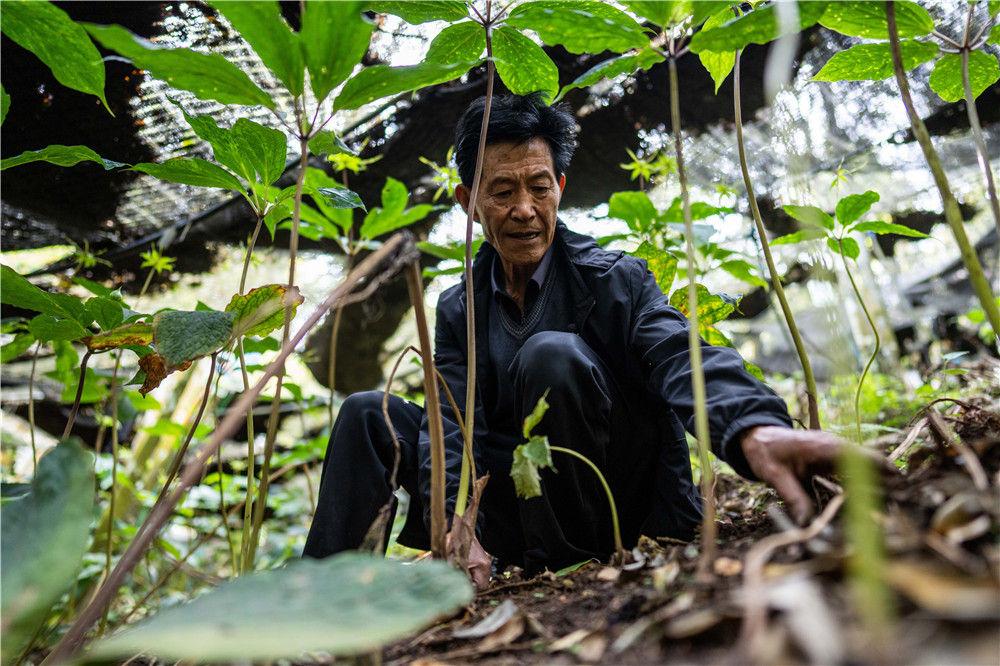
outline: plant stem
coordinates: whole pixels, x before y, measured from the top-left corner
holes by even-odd
[[[244,572],[253,568],[265,511],[269,484],[270,465],[273,454],[281,405],[281,397],[284,372],[282,367],[282,372],[277,376],[275,392],[271,406],[267,428],[261,472],[261,478],[256,502],[253,507],[253,521],[250,540],[246,550],[242,567]],[[302,126],[302,115],[299,111],[300,147],[300,167],[295,189],[292,226],[289,248],[289,273],[288,284],[290,289],[295,283],[295,267],[298,243],[304,182],[308,165],[308,136],[306,128]],[[282,339],[283,344],[289,340],[293,306],[289,304],[285,309]]]
[[[573,456],[580,460],[590,467],[597,476],[606,493],[610,506],[616,554],[624,561],[625,551],[621,537],[617,508],[612,492],[604,476],[595,464],[586,457],[575,450],[557,446],[550,446],[550,451],[561,452]]]
[[[989,159],[988,152],[979,118],[975,100],[970,82],[969,69],[969,49],[965,48],[961,51],[963,84],[968,117],[976,147],[980,165],[984,172],[991,209],[998,232],[1000,232],[1000,203]]]
[[[474,289],[472,263],[473,225],[481,177],[493,95],[495,65],[493,61],[492,40],[492,26],[485,25],[487,57],[487,85],[474,174],[467,214],[465,245],[465,266],[467,366],[467,376],[465,400],[465,429],[463,435],[467,441],[464,446],[458,493],[454,512],[458,515],[463,515],[467,505],[471,467],[469,458],[465,451],[472,451],[475,420],[476,375],[477,353],[476,345]],[[487,0],[486,14],[489,19],[491,8],[491,0]]]
[[[81,646],[87,633],[167,521],[186,490],[199,480],[210,458],[218,452],[222,442],[233,434],[270,379],[281,373],[286,359],[331,307],[346,300],[361,300],[397,272],[400,261],[414,262],[414,248],[411,234],[403,232],[392,237],[383,246],[360,263],[357,269],[347,276],[310,315],[293,337],[283,345],[277,357],[271,362],[261,378],[249,391],[242,394],[213,432],[210,439],[184,469],[175,488],[159,507],[154,507],[108,577],[93,596],[90,602],[77,616],[73,623],[42,663],[49,664],[66,662]],[[368,278],[366,289],[356,294],[352,293],[364,278]],[[381,265],[391,259],[393,264],[379,272]]]
[[[211,389],[217,358],[218,352],[214,352],[210,358],[210,368],[201,402],[196,415],[186,434],[184,441],[172,460],[167,476],[166,480],[161,491],[161,496],[176,477],[181,467],[184,457],[196,430],[202,418],[210,397]]]
[[[118,407],[116,378],[118,366],[116,363],[116,372],[112,375],[110,392],[112,419],[111,429],[112,455],[112,481],[109,500],[109,518],[106,536],[106,557],[104,579],[110,574],[113,550],[113,533],[115,509],[115,498],[117,487],[117,478],[119,447],[118,418]],[[105,633],[110,605],[105,610],[98,631],[99,636]],[[120,350],[116,356],[120,359],[121,354]]]
[[[87,364],[92,354],[90,350],[86,351],[81,359],[79,379],[73,406],[70,413],[64,430],[61,439],[66,440],[70,435],[78,413],[85,383]]]
[[[751,180],[746,156],[742,122],[740,76],[740,63],[741,51],[737,50],[735,55],[734,72],[734,111],[737,145],[741,169],[751,211],[758,237],[768,270],[771,284],[780,306],[803,371],[808,407],[809,429],[821,429],[818,406],[818,395],[815,378],[805,346],[786,296],[771,250]]]
[[[34,393],[34,381],[38,354],[41,346],[41,341],[37,341],[33,355],[29,378],[28,389],[29,394],[28,401],[28,415],[30,430],[30,439],[32,458],[33,478],[37,472],[37,454],[35,432]]]
[[[697,293],[694,232],[686,174],[684,163],[680,122],[678,80],[675,56],[669,58],[671,128],[674,138],[678,177],[680,182],[688,267],[688,285],[689,349],[694,407],[695,432],[701,467],[701,489],[704,503],[701,536],[701,554],[698,565],[698,576],[703,579],[710,576],[710,564],[714,562],[716,533],[715,516],[714,476],[709,455],[710,437],[708,425],[704,376],[703,372],[697,308]]]
[[[838,237],[837,241],[844,269],[847,275],[853,290],[863,311],[874,336],[874,349],[867,362],[859,379],[855,394],[854,403],[856,427],[856,435],[858,443],[862,443],[860,403],[861,394],[866,377],[881,348],[881,342],[877,327],[868,309],[864,299],[849,267],[842,242]]]
[[[958,245],[961,258],[969,274],[969,280],[995,333],[1000,336],[1000,311],[975,250],[966,233],[961,213],[925,124],[916,112],[903,65],[895,14],[895,6],[893,0],[888,0],[885,4],[894,71],[903,103],[910,121],[912,131],[922,150],[942,199],[944,214]]]
[[[431,463],[430,536],[432,556],[442,560],[446,555],[445,538],[447,526],[445,507],[445,470],[443,429],[439,396],[436,386],[434,357],[431,351],[431,339],[428,329],[424,307],[422,283],[419,264],[415,261],[405,270],[411,300],[414,308],[424,375],[425,408],[429,424],[430,452]]]

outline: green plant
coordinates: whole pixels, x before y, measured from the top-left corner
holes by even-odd
[[[599,468],[585,456],[574,450],[563,447],[550,445],[546,436],[530,434],[543,418],[549,407],[546,397],[548,390],[539,399],[531,413],[525,419],[523,425],[523,435],[527,441],[515,448],[510,473],[518,496],[524,499],[541,496],[542,492],[540,475],[538,470],[548,468],[554,469],[551,452],[563,453],[576,458],[585,464],[594,472],[605,491],[610,508],[616,559],[624,563],[626,555],[621,536],[618,513],[611,489]]]
[[[860,401],[865,379],[880,350],[880,336],[870,311],[856,282],[847,259],[855,262],[860,254],[860,246],[851,233],[869,233],[877,235],[894,234],[923,239],[927,235],[902,225],[881,220],[859,221],[880,198],[877,192],[869,191],[864,193],[845,196],[837,203],[834,217],[814,206],[804,205],[783,205],[784,211],[805,226],[800,230],[773,240],[772,245],[792,244],[808,240],[825,239],[829,249],[841,257],[844,270],[874,336],[874,348],[863,369],[855,393],[854,403],[857,441],[862,441]]]

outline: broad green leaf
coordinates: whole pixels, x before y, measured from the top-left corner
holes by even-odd
[[[0,125],[4,122],[10,107],[10,97],[1,84],[0,86]]]
[[[374,208],[366,216],[359,233],[362,238],[371,239],[411,223],[403,220],[409,196],[406,186],[401,182],[393,178],[389,177],[384,185],[381,195],[382,206]],[[426,210],[421,217],[425,216],[433,208],[427,204],[422,210]]]
[[[715,52],[706,50],[698,53],[699,59],[714,81],[714,92],[718,93],[719,88],[732,71],[735,63],[735,51]],[[732,11],[727,8],[709,17],[703,26],[703,30],[708,30],[722,25],[733,16]]]
[[[191,602],[160,611],[154,617],[96,644],[88,656],[115,660],[141,652],[165,661],[218,662],[264,662],[322,652],[338,655],[365,654],[410,635],[457,610],[472,600],[473,590],[465,575],[443,562],[429,561],[414,564],[350,551],[324,560],[298,559],[279,569],[254,573],[227,582]]]
[[[936,62],[929,81],[931,87],[944,101],[954,102],[965,98],[962,70],[962,59],[960,54],[945,54]],[[973,99],[977,98],[981,93],[1000,79],[1000,66],[996,56],[991,53],[976,50],[969,53],[969,78]]]
[[[345,153],[356,155],[356,151],[352,150],[333,130],[322,130],[309,140],[309,151],[316,155],[331,155]]]
[[[5,265],[0,265],[0,303],[41,313],[51,315],[57,318],[74,318],[72,313],[63,306],[61,301],[53,298],[54,294],[50,294],[36,286],[12,269]]]
[[[841,254],[854,260],[857,259],[860,253],[860,247],[856,240],[850,237],[843,237],[838,244],[837,239],[828,236],[827,241],[828,247],[837,254]]]
[[[18,333],[14,339],[0,347],[0,363],[8,363],[16,359],[28,350],[36,342],[35,337],[29,333]]]
[[[58,318],[48,314],[41,314],[28,321],[28,329],[35,339],[48,342],[58,340],[64,340],[71,341],[79,339],[87,335],[87,330],[82,327],[76,320],[68,318]]]
[[[678,259],[674,254],[658,248],[646,240],[631,254],[636,257],[645,260],[649,269],[655,277],[658,286],[664,293],[668,293],[673,283],[677,270]]]
[[[287,154],[287,143],[283,133],[245,118],[238,119],[230,129],[219,127],[213,118],[207,115],[190,115],[178,104],[186,120],[197,135],[212,146],[214,156],[217,161],[240,176],[249,184],[271,185],[281,176],[285,169]]]
[[[111,297],[116,292],[114,290],[94,281],[81,277],[77,276],[73,278],[73,282],[81,286],[94,295]]]
[[[811,227],[821,227],[830,230],[834,229],[835,223],[834,218],[818,207],[806,205],[784,205],[782,208],[790,217]]]
[[[541,490],[539,469],[553,467],[550,449],[547,438],[539,436],[530,437],[529,441],[516,447],[513,454],[510,475],[514,483],[517,496],[526,499],[541,496]]]
[[[230,340],[233,324],[234,315],[228,312],[208,311],[166,311],[156,314],[153,320],[153,343],[169,369],[176,368],[187,362],[218,351]]]
[[[561,90],[554,101],[560,101],[570,90],[589,87],[602,80],[632,73],[640,69],[646,71],[654,65],[664,60],[664,56],[648,46],[634,53],[614,57],[599,63],[582,74],[576,79]]]
[[[546,399],[548,392],[547,390],[538,400],[531,413],[525,417],[522,427],[523,436],[527,440],[531,439],[531,432],[541,421],[548,409],[549,405]]]
[[[2,610],[4,629],[2,657],[4,663],[13,663],[46,618],[50,609],[75,581],[90,540],[90,525],[93,519],[95,485],[93,455],[83,449],[78,440],[72,439],[61,443],[41,458],[29,492],[17,498],[4,500],[0,543],[2,582]]]
[[[597,53],[607,50],[619,53],[648,45],[649,39],[644,28],[628,15],[612,6],[598,0],[532,0],[517,6],[511,11],[506,23],[514,28],[534,30],[545,44],[554,45],[558,43],[574,54]]]
[[[893,67],[891,51],[888,42],[875,44],[859,44],[834,54],[813,78],[812,81],[882,80],[893,76]],[[900,42],[900,50],[904,69],[908,71],[935,57],[939,49],[935,43],[906,40]]]
[[[345,209],[360,208],[364,211],[365,207],[359,195],[355,192],[344,187],[336,186],[325,188],[320,188],[314,192],[310,192],[317,201],[330,208],[337,209]]]
[[[755,267],[747,261],[742,259],[733,259],[721,263],[719,267],[740,281],[765,289],[768,285],[767,281],[758,275],[756,267]]]
[[[0,171],[25,164],[41,161],[49,162],[58,166],[66,167],[73,166],[84,161],[92,162],[102,166],[105,170],[109,170],[124,166],[122,163],[102,158],[89,147],[78,145],[74,146],[56,145],[51,145],[39,150],[26,151],[17,156],[0,161]]]
[[[828,3],[819,1],[797,2],[799,17],[798,26],[783,26],[779,20],[775,7],[771,5],[760,6],[744,15],[730,20],[720,26],[695,33],[690,42],[690,49],[698,54],[702,51],[722,52],[733,51],[744,48],[750,44],[765,44],[781,36],[802,30],[816,23],[823,14]]]
[[[700,329],[724,320],[735,310],[735,306],[718,295],[710,292],[704,285],[697,284],[697,314]],[[677,289],[670,297],[670,304],[686,316],[689,316],[689,302],[687,285]]]
[[[849,36],[886,40],[889,38],[885,3],[860,0],[862,1],[842,1],[830,2],[819,23],[825,27]],[[903,0],[897,0],[894,4],[899,37],[916,37],[929,34],[934,28],[934,22],[928,11],[916,3]]]
[[[649,230],[657,216],[657,211],[646,193],[635,191],[624,191],[611,194],[609,201],[608,216],[623,220],[628,224],[629,228],[635,231]]]
[[[478,63],[474,62],[449,65],[443,65],[436,63],[425,62],[417,65],[394,67],[379,65],[364,68],[347,82],[336,99],[334,107],[338,110],[352,110],[374,101],[399,94],[446,82],[461,76]]]
[[[469,17],[465,4],[462,0],[403,0],[401,1],[387,1],[369,2],[367,7],[375,12],[396,15],[411,24],[419,24],[434,21],[445,21],[454,22]]]
[[[233,315],[231,333],[233,339],[243,336],[265,336],[284,325],[286,308],[291,308],[291,316],[294,317],[296,307],[304,301],[298,288],[275,284],[271,284],[252,289],[244,295],[235,294],[224,310]]]
[[[819,239],[827,236],[826,230],[821,228],[810,227],[788,234],[779,237],[772,240],[769,245],[774,246],[796,244],[800,242]]]
[[[689,0],[623,0],[622,4],[632,12],[658,26],[667,27],[679,24],[692,17],[696,6],[701,4],[712,5],[711,14],[718,10],[717,5],[724,4],[715,2],[693,2]],[[706,15],[707,8],[700,11],[703,19]]]
[[[424,61],[445,65],[452,65],[457,63],[474,62],[479,60],[486,48],[485,30],[480,24],[470,21],[465,21],[446,27],[432,40]]]
[[[1000,11],[1000,0],[989,0],[987,4],[989,16],[996,16]]]
[[[20,0],[8,1],[3,4],[3,20],[0,24],[3,33],[15,42],[35,55],[51,70],[56,80],[66,87],[97,96],[110,113],[104,90],[105,86],[105,66],[100,54],[84,30],[61,9],[50,2]]]
[[[496,71],[509,90],[516,95],[525,95],[539,90],[547,104],[551,102],[559,90],[559,74],[556,66],[542,48],[529,38],[510,26],[502,26],[494,32],[493,41]]]
[[[238,179],[226,170],[212,163],[200,158],[194,158],[176,157],[159,164],[149,163],[140,163],[133,166],[132,170],[139,171],[165,181],[195,186],[219,188],[243,193],[244,188]]]
[[[1000,24],[992,28],[989,34],[987,41],[988,43],[996,45],[1000,45]]]
[[[838,222],[845,226],[849,225],[868,212],[873,205],[881,199],[877,192],[869,190],[861,194],[854,194],[843,197],[837,204],[835,213]]]
[[[733,212],[733,208],[712,205],[705,202],[698,201],[690,202],[690,208],[692,219],[696,221],[719,215],[729,214]],[[678,196],[673,199],[670,206],[660,215],[661,221],[672,223],[683,223],[683,203],[681,197]]]
[[[868,232],[880,235],[887,234],[893,234],[917,238],[926,238],[929,236],[924,233],[900,224],[881,221],[865,221],[854,225],[850,230],[858,232]]]
[[[163,48],[140,37],[117,25],[101,25],[84,23],[83,25],[95,40],[108,49],[116,52],[132,61],[136,67],[146,70],[153,76],[164,81],[174,88],[189,91],[200,99],[217,101],[226,104],[261,105],[271,109],[276,106],[270,96],[253,83],[243,71],[218,53],[209,54],[197,52],[187,48]]]
[[[322,100],[337,86],[344,81],[367,53],[374,25],[362,15],[363,2],[351,0],[336,2],[316,2],[306,3],[299,37],[304,51],[306,65],[309,71],[311,87],[317,99]]]
[[[72,318],[85,327],[89,326],[94,321],[94,317],[80,298],[70,294],[59,292],[54,292],[49,294],[49,298],[53,301],[65,312]]]
[[[275,75],[293,96],[302,95],[304,79],[304,61],[298,38],[282,17],[278,2],[271,0],[243,0],[236,2],[227,2],[219,0],[212,0],[211,5],[224,16],[253,48],[263,62]]]
[[[395,216],[382,216],[374,220],[366,219],[360,231],[360,237],[367,239],[372,239],[387,234],[415,223],[423,219],[434,210],[438,210],[444,207],[427,204],[419,204]]]
[[[135,345],[143,346],[151,344],[153,340],[153,326],[146,322],[131,322],[81,340],[90,351],[101,351]]]
[[[123,302],[119,299],[107,296],[99,296],[88,299],[84,305],[103,331],[107,331],[121,324],[125,316],[125,308]]]

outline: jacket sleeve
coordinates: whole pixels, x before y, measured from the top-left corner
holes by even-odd
[[[439,309],[436,321],[434,359],[436,367],[446,382],[460,410],[464,413],[467,372],[466,356],[454,332]],[[450,525],[458,492],[464,443],[458,423],[446,394],[438,381],[438,390],[441,406],[445,453],[446,513]],[[418,442],[418,486],[423,499],[424,521],[430,534],[431,457],[430,450],[429,421],[425,410],[422,419]]]
[[[631,351],[641,360],[646,387],[672,408],[688,432],[695,433],[694,406],[688,338],[689,325],[686,317],[670,305],[643,262],[634,262],[629,284],[632,294],[630,342]],[[756,481],[742,449],[740,434],[750,427],[765,425],[791,427],[792,423],[784,401],[776,393],[745,370],[743,359],[734,349],[709,345],[701,340],[709,428],[712,450],[743,477]]]

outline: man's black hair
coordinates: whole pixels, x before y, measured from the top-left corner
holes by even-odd
[[[576,146],[576,122],[568,106],[564,104],[549,106],[545,104],[540,93],[536,92],[525,96],[509,95],[495,96],[492,101],[486,141],[487,145],[502,142],[524,143],[535,137],[543,138],[550,146],[557,178],[566,172]],[[485,97],[481,97],[470,104],[459,120],[456,128],[455,143],[455,158],[461,180],[466,187],[471,187],[473,181],[480,133],[485,104]]]

